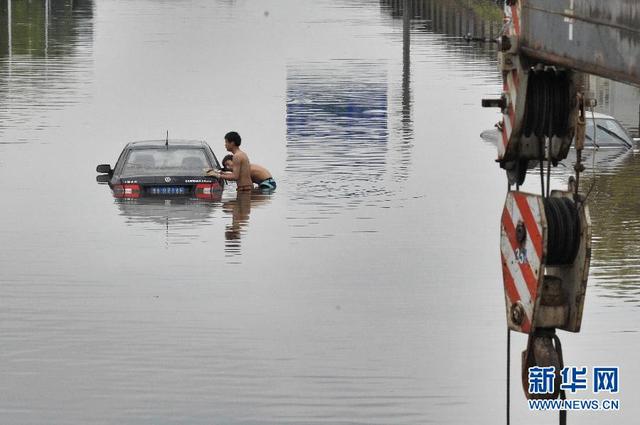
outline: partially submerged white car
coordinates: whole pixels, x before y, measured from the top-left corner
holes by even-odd
[[[599,113],[595,113],[586,112],[585,149],[590,148],[622,148],[631,149],[634,145],[634,140],[627,131],[614,117]]]

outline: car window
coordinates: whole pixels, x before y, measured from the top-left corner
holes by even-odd
[[[169,149],[135,149],[130,151],[123,168],[122,177],[141,176],[164,175],[184,175],[195,176],[204,175],[204,168],[211,168],[211,165],[203,149],[197,148],[193,149],[185,148],[173,148]]]
[[[625,131],[617,121],[610,119],[595,119],[596,130],[594,135],[594,124],[593,120],[588,118],[586,121],[586,130],[585,134],[588,143],[593,141],[595,136],[595,141],[597,145],[602,147],[621,146],[631,146],[633,143]]]

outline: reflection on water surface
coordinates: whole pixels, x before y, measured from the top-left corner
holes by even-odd
[[[241,255],[242,251],[241,239],[248,229],[251,209],[261,207],[266,205],[270,202],[272,194],[265,194],[258,190],[250,192],[245,191],[237,192],[235,198],[222,202],[222,211],[231,217],[231,222],[226,225],[225,234],[225,252],[227,257],[232,257]]]
[[[248,229],[251,210],[266,205],[270,202],[272,194],[265,194],[256,189],[252,192],[233,192],[228,189],[225,193],[221,191],[215,193],[216,199],[206,201],[188,198],[175,197],[171,198],[121,199],[114,200],[121,216],[126,218],[126,224],[134,228],[142,229],[146,232],[155,233],[164,229],[166,236],[166,246],[178,244],[186,244],[198,240],[203,231],[209,231],[213,220],[222,220],[227,223],[224,230],[225,252],[228,257],[240,256],[242,252],[241,239]],[[239,264],[238,260],[233,262]]]
[[[640,183],[640,157],[637,153],[628,152],[617,157],[617,161],[609,159],[612,165],[608,168],[595,168],[595,175],[587,173],[584,185],[592,191],[589,196],[594,235],[591,276],[598,288],[604,289],[597,294],[601,296],[618,297],[640,306],[640,199],[636,189]]]
[[[86,86],[92,77],[93,22],[94,0],[77,0],[72,2],[59,0],[35,0],[31,1],[5,0],[0,5],[0,93],[0,136],[7,127],[23,129],[22,133],[3,143],[24,143],[29,140],[28,131],[40,131],[56,123],[50,121],[51,110],[59,110],[78,103],[87,98]]]
[[[351,204],[359,198],[370,198],[383,188],[388,148],[387,107],[387,77],[383,64],[360,63],[349,61],[336,61],[329,64],[300,64],[287,68],[287,171],[297,182],[296,189],[301,191],[297,197],[309,199],[309,197],[338,198],[348,198]]]

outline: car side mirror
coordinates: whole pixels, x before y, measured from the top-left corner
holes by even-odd
[[[109,182],[111,178],[108,174],[100,174],[96,176],[96,179],[97,183],[101,184],[105,184]]]
[[[113,170],[111,168],[110,164],[101,164],[96,167],[96,171],[99,173],[112,174]]]

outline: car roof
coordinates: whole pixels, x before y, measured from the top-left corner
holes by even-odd
[[[168,139],[168,142],[165,138],[165,140],[150,140],[136,141],[128,143],[125,148],[132,149],[164,148],[168,147],[170,150],[172,147],[191,148],[202,148],[209,145],[204,141],[195,140],[173,139]]]
[[[598,119],[608,119],[615,120],[615,118],[611,116],[602,113],[594,112],[593,113],[593,118]],[[591,112],[585,112],[585,118],[588,119],[592,117]]]

